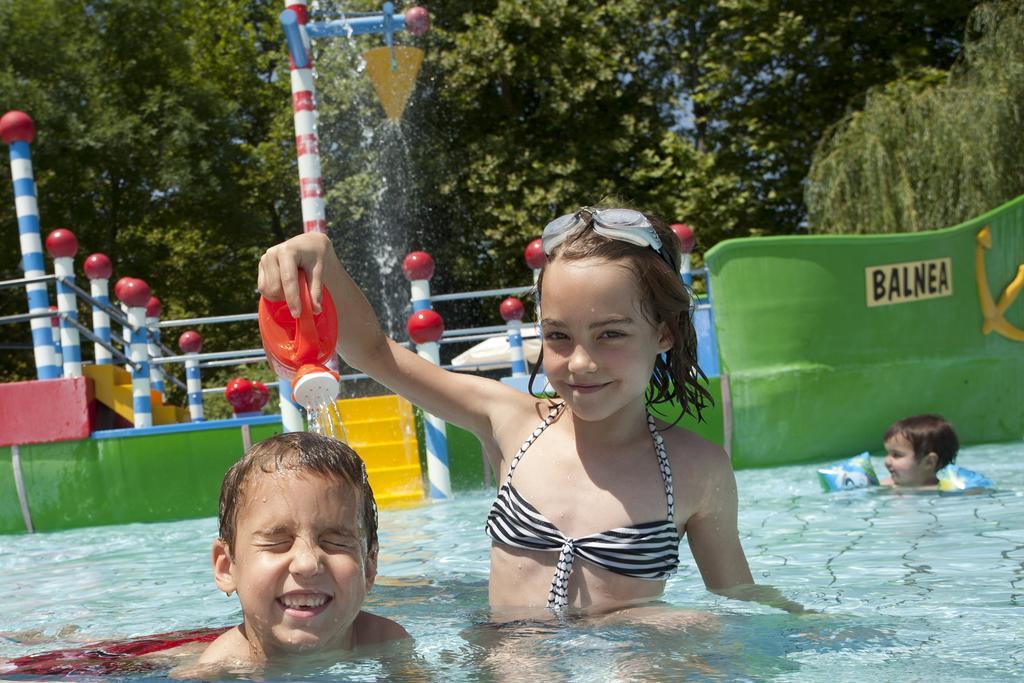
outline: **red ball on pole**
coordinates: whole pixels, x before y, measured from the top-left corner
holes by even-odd
[[[105,254],[99,253],[90,254],[85,260],[84,267],[87,276],[90,280],[95,279],[109,279],[112,273],[112,262]]]
[[[502,317],[506,322],[513,320],[522,320],[525,312],[524,306],[518,298],[513,297],[509,297],[501,302],[499,309]]]
[[[132,278],[127,276],[119,278],[114,285],[114,291],[115,297],[119,300],[123,301],[123,296],[124,288],[127,284]]]
[[[407,280],[411,281],[431,279],[434,273],[435,267],[432,257],[427,253],[423,251],[415,251],[408,254],[403,261],[402,268],[404,274]]]
[[[77,253],[78,247],[77,237],[69,230],[64,228],[58,228],[49,233],[45,241],[46,248],[51,257],[55,258],[68,257],[72,257]]]
[[[691,253],[695,245],[695,236],[692,228],[688,225],[680,223],[670,225],[670,227],[677,237],[681,253]]]
[[[51,317],[51,325],[54,327],[59,327],[60,319],[59,315],[55,315]],[[56,305],[50,305],[48,308],[51,312],[57,313],[60,311]]]
[[[253,381],[252,399],[251,406],[251,411],[259,411],[268,403],[270,395],[269,391],[265,384],[259,381]]]
[[[184,332],[179,336],[178,345],[183,353],[197,353],[201,350],[202,344],[202,339],[200,334],[192,329]]]
[[[419,6],[415,6],[407,10],[404,14],[406,30],[413,35],[418,36],[425,34],[430,29],[430,17],[426,8]]]
[[[253,383],[246,378],[238,377],[229,381],[225,389],[225,398],[236,412],[249,412],[249,406],[251,405],[253,396]]]
[[[443,335],[444,327],[443,320],[439,314],[431,309],[425,309],[412,314],[407,322],[406,328],[410,339],[416,344],[421,344],[439,341]]]
[[[151,292],[147,283],[140,279],[136,278],[124,278],[118,281],[120,286],[120,291],[117,295],[120,300],[130,307],[145,307],[148,303],[151,296]]]
[[[151,296],[146,304],[146,317],[160,317],[162,310],[162,304],[156,296]]]
[[[0,119],[0,138],[2,138],[3,142],[9,145],[15,142],[22,142],[31,143],[34,139],[35,131],[33,122],[30,116],[24,112],[17,110],[12,110],[4,114]]]
[[[542,241],[540,238],[536,238],[527,245],[524,254],[524,258],[529,268],[536,270],[542,268],[546,262],[546,256],[543,249]]]

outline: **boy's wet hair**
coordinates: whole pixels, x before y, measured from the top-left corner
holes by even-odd
[[[252,446],[245,455],[230,468],[223,479],[219,507],[219,537],[233,552],[238,516],[245,503],[246,491],[259,475],[277,472],[310,473],[343,481],[359,492],[362,502],[361,526],[368,553],[377,547],[377,510],[373,494],[367,479],[365,465],[360,457],[347,445],[335,439],[307,432],[293,432],[273,436]]]
[[[959,448],[959,440],[952,426],[942,416],[935,414],[923,414],[902,419],[890,426],[882,440],[887,441],[900,434],[910,443],[915,455],[915,460],[919,461],[933,451],[938,457],[937,471],[954,462]]]
[[[708,380],[697,361],[697,340],[692,317],[694,305],[691,293],[682,281],[679,271],[682,256],[676,235],[666,223],[658,217],[644,213],[660,238],[664,255],[671,261],[672,267],[652,248],[606,237],[591,229],[580,230],[570,236],[549,255],[547,264],[558,260],[575,261],[593,258],[622,264],[630,270],[637,285],[641,312],[652,325],[665,324],[673,340],[673,347],[657,357],[645,397],[648,405],[678,401],[682,414],[689,414],[703,421],[702,410],[715,402],[704,385]],[[530,379],[530,389],[533,394],[533,381],[543,361],[543,347]],[[541,298],[546,264],[539,274],[536,286],[537,296]],[[612,208],[605,200],[595,208]],[[632,208],[617,202],[616,207]]]

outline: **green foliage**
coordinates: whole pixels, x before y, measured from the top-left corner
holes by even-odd
[[[276,77],[283,60],[276,2],[185,0],[104,0],[87,4],[71,0],[0,3],[0,110],[21,109],[33,116],[38,134],[32,146],[43,235],[60,225],[74,230],[80,243],[79,259],[97,250],[108,254],[115,264],[114,279],[127,275],[142,277],[164,302],[164,318],[236,312],[255,308],[255,264],[264,247],[286,237],[285,224],[297,225],[297,202],[287,79]],[[212,327],[200,330],[209,349],[258,345],[252,324],[241,328]],[[34,376],[29,352],[3,366],[3,378]],[[0,240],[9,245],[17,244],[17,227],[12,214],[0,223]],[[10,249],[0,268],[4,278],[21,276],[18,255]],[[5,342],[28,342],[27,326],[0,328]],[[25,298],[4,296],[4,312],[22,312]]]
[[[1024,3],[1019,1],[991,2],[978,7],[970,18],[963,57],[949,73],[924,71],[914,77],[896,81],[871,92],[862,111],[853,112],[840,123],[819,148],[807,183],[807,198],[811,224],[816,231],[842,233],[918,231],[952,226],[990,209],[1024,192],[1024,142],[1020,139],[1024,100]]]
[[[710,228],[722,230],[721,236],[799,231],[805,220],[802,191],[814,147],[825,130],[852,108],[859,106],[867,89],[923,67],[948,67],[957,54],[963,24],[972,3],[955,0],[924,2],[909,0],[875,0],[845,3],[823,3],[817,0],[728,0],[716,3],[684,2],[666,16],[670,43],[675,46],[675,59],[671,62],[680,82],[681,107],[689,103],[694,116],[681,130],[699,151],[712,155],[710,184],[726,191],[735,208],[722,217],[728,223]],[[708,183],[698,183],[698,192],[707,192]]]
[[[551,217],[611,195],[695,227],[700,250],[726,237],[798,231],[805,220],[800,194],[818,136],[863,100],[866,89],[930,68],[951,66],[971,2],[957,0],[821,3],[814,0],[618,0],[455,0],[430,6],[433,29],[422,38],[401,34],[397,41],[425,48],[427,57],[403,121],[386,122],[359,63],[361,50],[382,44],[378,36],[319,42],[315,46],[327,215],[336,248],[379,307],[404,312],[406,285],[396,265],[413,248],[429,250],[439,266],[432,285],[438,293],[527,283],[521,251]],[[44,233],[61,224],[76,231],[84,254],[103,250],[115,260],[115,276],[142,275],[164,301],[167,318],[254,310],[255,265],[260,251],[299,230],[300,221],[285,45],[277,22],[280,0],[98,0],[36,0],[0,4],[0,107],[28,110],[40,131],[33,148]],[[258,346],[254,325],[201,328],[208,350]],[[495,321],[494,301],[443,312],[450,327]],[[4,365],[2,379],[33,376],[29,352]],[[0,328],[0,343],[28,341],[27,328]],[[0,223],[0,240],[16,243],[14,213]],[[344,11],[378,11],[378,0],[345,1]],[[0,297],[3,313],[23,312],[23,297]],[[4,278],[20,274],[13,252],[0,265]],[[209,373],[209,383],[219,382],[246,367]],[[339,8],[321,3],[321,18],[335,18]],[[386,235],[394,251],[380,250]]]

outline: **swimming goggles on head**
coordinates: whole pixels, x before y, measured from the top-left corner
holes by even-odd
[[[674,269],[676,268],[662,248],[662,242],[655,229],[645,215],[636,210],[620,208],[598,209],[583,206],[574,213],[561,216],[548,223],[542,232],[542,245],[545,255],[550,256],[553,250],[571,235],[581,229],[589,226],[597,233],[608,238],[627,242],[638,246],[651,248]]]

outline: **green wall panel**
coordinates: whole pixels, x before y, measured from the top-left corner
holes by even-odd
[[[25,532],[25,527],[20,509],[12,465],[12,455],[10,447],[0,447],[0,533]]]
[[[920,234],[755,238],[723,242],[705,254],[715,296],[715,319],[723,374],[728,375],[733,422],[732,455],[736,466],[763,466],[842,457],[879,446],[883,431],[896,419],[923,412],[940,412],[953,422],[964,443],[1014,440],[1024,435],[1024,344],[993,333],[983,334],[976,273],[979,230],[988,225],[994,241],[991,249],[983,250],[983,275],[996,300],[1024,262],[1024,197],[986,215],[952,228]],[[950,295],[869,307],[867,268],[949,258]],[[1006,317],[1024,329],[1024,302],[1022,298],[1007,308]]]
[[[243,453],[243,438],[240,426],[162,434],[120,437],[28,445],[20,447],[23,478],[35,530],[42,531],[98,525],[182,519],[216,515],[220,484],[225,472]],[[3,448],[0,453],[0,532],[21,532],[24,528],[11,473],[10,448]],[[251,440],[255,443],[281,431],[280,424],[261,425],[249,425]]]

